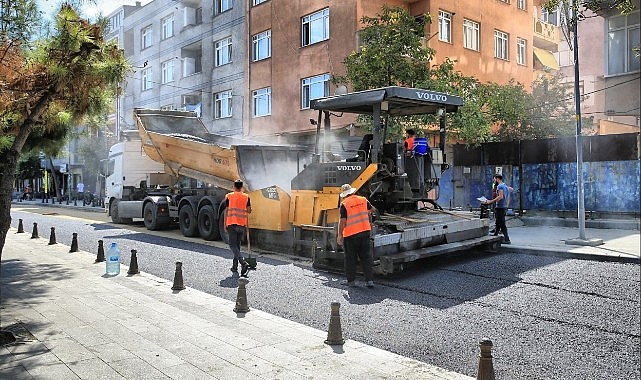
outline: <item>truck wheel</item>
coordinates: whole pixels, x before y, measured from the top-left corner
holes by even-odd
[[[199,231],[198,228],[198,222],[194,214],[192,207],[188,205],[181,207],[179,214],[179,224],[182,234],[187,237],[193,237],[198,236]]]
[[[110,206],[109,211],[110,209],[111,218],[112,222],[118,224],[132,223],[132,218],[122,218],[119,216],[118,205],[119,201],[118,200],[114,200]]]
[[[212,206],[207,205],[202,208],[198,214],[198,230],[202,238],[209,241],[215,240],[219,240],[221,236],[218,226],[217,220],[215,217],[215,213]]]
[[[145,205],[143,213],[144,223],[146,228],[153,231],[159,229],[159,224],[156,217],[156,209],[155,205],[151,202],[150,202]]]

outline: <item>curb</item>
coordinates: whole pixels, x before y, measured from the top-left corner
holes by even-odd
[[[499,253],[512,253],[541,256],[558,257],[563,258],[596,261],[613,262],[637,264],[641,264],[641,258],[637,257],[630,257],[598,254],[586,253],[572,252],[550,249],[535,249],[522,246],[516,246],[512,245],[508,247],[502,245],[499,249]]]

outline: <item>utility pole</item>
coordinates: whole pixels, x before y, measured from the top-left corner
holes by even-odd
[[[578,216],[579,237],[575,239],[566,240],[566,244],[575,245],[583,245],[594,246],[603,244],[602,239],[586,239],[585,228],[585,210],[584,199],[583,166],[582,133],[581,110],[581,99],[579,82],[580,78],[579,63],[578,36],[578,27],[579,15],[578,11],[579,3],[574,0],[571,3],[572,14],[571,23],[571,32],[573,36],[573,41],[572,45],[573,49],[574,67],[574,88],[575,106],[576,128],[577,179],[577,194]]]

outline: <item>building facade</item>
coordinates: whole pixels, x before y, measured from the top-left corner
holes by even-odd
[[[135,129],[132,113],[133,108],[145,108],[193,111],[200,115],[210,131],[223,135],[242,135],[246,62],[245,53],[245,16],[242,1],[222,0],[207,1],[197,0],[155,0],[143,6],[125,6],[110,15],[110,29],[105,38],[117,40],[135,69],[123,85],[117,108],[117,129]]]
[[[432,14],[432,22],[426,29],[425,45],[437,50],[432,65],[450,59],[456,61],[455,69],[484,82],[506,83],[512,79],[529,87],[541,62],[554,66],[550,60],[558,45],[559,29],[536,18],[534,0],[287,0],[155,0],[145,5],[125,6],[110,15],[112,21],[108,38],[118,39],[135,70],[123,85],[117,108],[119,129],[135,128],[131,110],[135,107],[193,110],[200,113],[208,129],[214,133],[257,138],[278,137],[285,141],[303,142],[316,132],[317,113],[309,108],[310,100],[335,94],[336,88],[331,82],[332,76],[344,74],[343,58],[358,48],[362,17],[380,14],[383,5],[404,7],[413,15]],[[335,129],[353,135],[354,115],[334,119]]]

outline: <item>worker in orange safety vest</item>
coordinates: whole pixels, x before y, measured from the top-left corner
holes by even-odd
[[[340,216],[337,239],[337,244],[344,247],[345,256],[344,265],[346,277],[345,285],[350,286],[355,286],[357,256],[360,259],[366,282],[366,286],[370,288],[374,286],[373,279],[372,263],[373,261],[370,241],[371,231],[370,214],[376,212],[376,210],[365,197],[354,195],[357,190],[347,183],[341,186],[341,192],[340,196],[343,200],[340,207]]]
[[[241,267],[241,277],[247,277],[249,266],[241,253],[241,243],[242,239],[246,234],[246,229],[248,226],[248,217],[252,210],[249,196],[243,192],[243,181],[239,179],[234,182],[234,191],[226,195],[225,206],[225,219],[224,224],[229,236],[229,245],[233,255],[233,263],[231,269],[232,272],[238,272],[238,264],[240,261]]]

